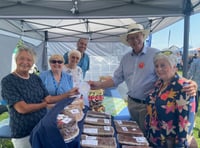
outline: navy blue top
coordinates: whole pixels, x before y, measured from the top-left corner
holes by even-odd
[[[86,71],[90,70],[89,69],[90,61],[88,54],[84,53],[79,62],[78,65],[79,66],[81,67],[83,74],[83,78],[85,78]],[[68,52],[66,52],[63,57],[64,57],[65,63],[66,64],[68,64]]]
[[[24,101],[28,104],[35,103],[41,103],[45,97],[49,95],[48,92],[43,84],[41,80],[38,76],[34,74],[30,74],[30,78],[28,79],[23,79],[19,77],[12,74],[10,74],[3,78],[1,82],[2,90],[1,95],[2,93],[2,98],[6,100],[8,104],[10,116],[10,121],[11,133],[13,138],[21,138],[26,136],[29,135],[34,127],[46,113],[46,108],[41,109],[30,113],[24,114],[22,114],[16,111],[14,107],[14,104],[20,101]]]
[[[172,79],[169,85],[163,90],[162,89],[164,82],[160,79],[155,83],[155,87],[147,98],[146,101],[147,109],[147,113],[145,122],[146,128],[146,136],[150,143],[155,147],[165,147],[166,139],[169,138],[175,138],[175,146],[173,147],[180,148],[184,148],[188,147],[188,141],[187,136],[192,134],[194,124],[195,112],[195,97],[190,96],[186,95],[186,93],[182,91],[183,85],[185,80],[176,74]]]

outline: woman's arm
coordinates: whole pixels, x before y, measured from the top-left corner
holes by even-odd
[[[177,108],[176,107],[177,112],[178,124],[178,130],[176,140],[176,147],[185,147],[186,145],[185,146],[187,139],[187,135],[191,135],[193,128],[194,124],[195,112],[195,97],[191,97],[187,95],[183,95],[186,93],[182,94],[181,95],[179,100],[176,100],[176,104]]]
[[[32,112],[39,110],[43,108],[46,108],[47,106],[47,102],[44,101],[40,103],[30,104],[28,104],[24,101],[20,101],[14,104],[14,106],[15,110],[20,113],[23,114],[29,113]]]
[[[78,89],[79,88],[74,87],[76,88],[74,88],[67,92],[63,94],[55,96],[50,96],[50,95],[46,97],[45,96],[45,100],[48,104],[55,103],[63,99],[68,98],[75,95],[79,94]]]

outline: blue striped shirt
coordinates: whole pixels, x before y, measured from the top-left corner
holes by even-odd
[[[133,51],[129,52],[123,56],[119,66],[116,70],[114,74],[113,79],[115,86],[117,86],[124,81],[127,85],[128,89],[127,95],[131,96],[131,97],[144,100],[148,95],[151,89],[153,89],[153,85],[157,78],[154,67],[153,58],[156,53],[158,50],[154,48],[146,47],[144,47],[141,53],[137,54],[136,55]]]

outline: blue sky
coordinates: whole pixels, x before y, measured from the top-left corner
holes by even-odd
[[[169,47],[173,45],[175,45],[179,47],[182,47],[183,45],[183,37],[184,21],[182,20],[178,22],[158,32],[153,34],[152,39],[152,47],[158,48],[159,49],[163,49],[168,47],[168,39],[169,31],[171,32],[170,35]],[[190,32],[189,41],[189,45],[196,48],[196,47],[200,47],[200,12],[199,14],[193,15],[191,15],[190,20]]]

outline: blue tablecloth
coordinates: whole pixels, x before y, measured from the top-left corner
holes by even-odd
[[[107,98],[111,99],[109,98],[114,99],[121,99],[123,102],[123,100],[119,92],[116,87],[111,87],[113,88],[106,88],[104,91],[104,95],[107,100]],[[129,120],[131,119],[128,108],[127,106],[125,107],[118,113],[116,114],[118,115],[114,115],[114,119],[117,120]],[[114,105],[115,103],[115,101],[113,100],[110,102],[109,103],[113,104],[113,106],[112,109],[114,110],[117,105]],[[104,107],[107,109],[107,106]],[[109,107],[111,107],[110,105]]]
[[[111,88],[106,88],[104,91],[104,96],[108,96],[112,97],[121,98],[121,96],[118,90],[116,89],[118,88],[113,87]]]
[[[32,147],[33,148],[79,148],[80,146],[80,142],[81,134],[75,138],[72,142],[66,143],[64,141],[62,135],[61,135],[59,130],[57,127],[56,118],[57,120],[57,115],[63,110],[66,105],[71,104],[71,102],[74,100],[72,99],[65,99],[56,104],[56,106],[50,110],[47,114],[36,126],[33,130],[31,134],[30,140]],[[78,123],[78,124],[80,131],[82,134],[83,120]],[[84,113],[86,113],[88,109],[87,107],[84,109]]]

